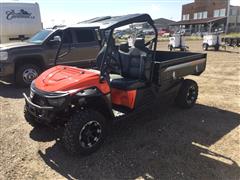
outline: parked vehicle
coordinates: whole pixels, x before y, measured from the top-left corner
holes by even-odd
[[[42,30],[28,40],[24,42],[17,42],[8,44],[4,44],[0,45],[0,79],[4,79],[9,81],[15,81],[18,86],[26,87],[30,85],[33,79],[34,79],[44,70],[55,65],[55,60],[56,52],[58,48],[61,41],[61,37],[64,33],[64,37],[60,54],[60,58],[58,59],[57,64],[61,64],[74,65],[81,67],[89,67],[94,63],[100,47],[96,32],[94,27],[83,28],[76,25],[76,27],[65,27],[54,29],[48,29]]]
[[[1,29],[0,38],[0,44],[9,42],[14,41],[20,41],[25,40],[29,38],[42,29],[42,25],[40,13],[40,9],[38,3],[32,3],[6,2],[0,2],[0,18],[1,16],[0,25]]]
[[[34,127],[46,125],[56,126],[60,126],[64,127],[62,139],[64,147],[71,153],[89,154],[97,150],[104,141],[108,127],[119,120],[129,118],[133,115],[139,113],[144,108],[152,105],[156,102],[160,101],[165,98],[169,99],[173,98],[180,107],[185,108],[190,108],[195,105],[198,94],[198,87],[195,81],[182,78],[188,75],[199,75],[205,70],[206,64],[206,54],[184,52],[173,52],[157,51],[157,31],[150,16],[146,14],[131,14],[133,15],[120,16],[100,21],[95,24],[89,23],[89,26],[97,26],[102,35],[102,39],[106,44],[98,54],[97,61],[99,65],[97,70],[79,68],[68,66],[56,66],[42,73],[31,85],[30,97],[24,94],[26,103],[24,112],[26,120]],[[133,47],[129,47],[126,43],[116,46],[113,39],[113,32],[116,28],[136,23],[147,22],[154,29],[155,33],[154,38],[147,42],[140,38],[136,39]]]
[[[190,48],[187,46],[186,47],[184,36],[180,34],[174,34],[173,36],[169,38],[168,50],[169,49],[171,51],[175,51],[176,49],[180,49],[180,51],[186,51]]]
[[[204,51],[206,51],[210,48],[208,47],[212,47],[216,50],[214,51],[218,51],[221,45],[220,38],[219,39],[219,34],[207,34],[209,35],[205,35],[203,38],[203,40],[202,47]]]
[[[174,32],[169,31],[171,30],[165,29],[163,29],[159,31],[158,34],[159,36],[168,37],[170,37],[168,36]]]

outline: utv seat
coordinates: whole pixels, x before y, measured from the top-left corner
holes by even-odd
[[[119,89],[128,90],[138,89],[141,88],[145,87],[150,78],[151,66],[151,62],[147,56],[149,54],[139,49],[144,46],[144,40],[142,39],[136,39],[135,44],[134,42],[134,47],[130,49],[128,53],[119,50],[122,69],[122,76],[110,75],[110,83],[111,87]]]

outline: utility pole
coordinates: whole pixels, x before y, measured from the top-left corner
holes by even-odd
[[[230,0],[228,0],[227,11],[227,18],[225,30],[225,34],[229,33],[228,32],[229,26],[229,20],[230,16],[229,18],[230,14]]]

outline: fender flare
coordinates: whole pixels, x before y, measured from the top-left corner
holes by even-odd
[[[75,94],[75,98],[79,99],[78,100],[78,103],[84,103],[90,108],[92,108],[98,111],[102,114],[108,119],[113,119],[114,117],[114,115],[112,109],[111,97],[110,93],[106,94],[104,94],[96,87],[92,87],[90,88],[89,88],[82,90]]]

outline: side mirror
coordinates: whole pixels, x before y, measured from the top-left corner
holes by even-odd
[[[60,44],[61,40],[61,37],[59,36],[54,36],[53,39],[52,38],[49,42],[50,45],[56,45]]]

